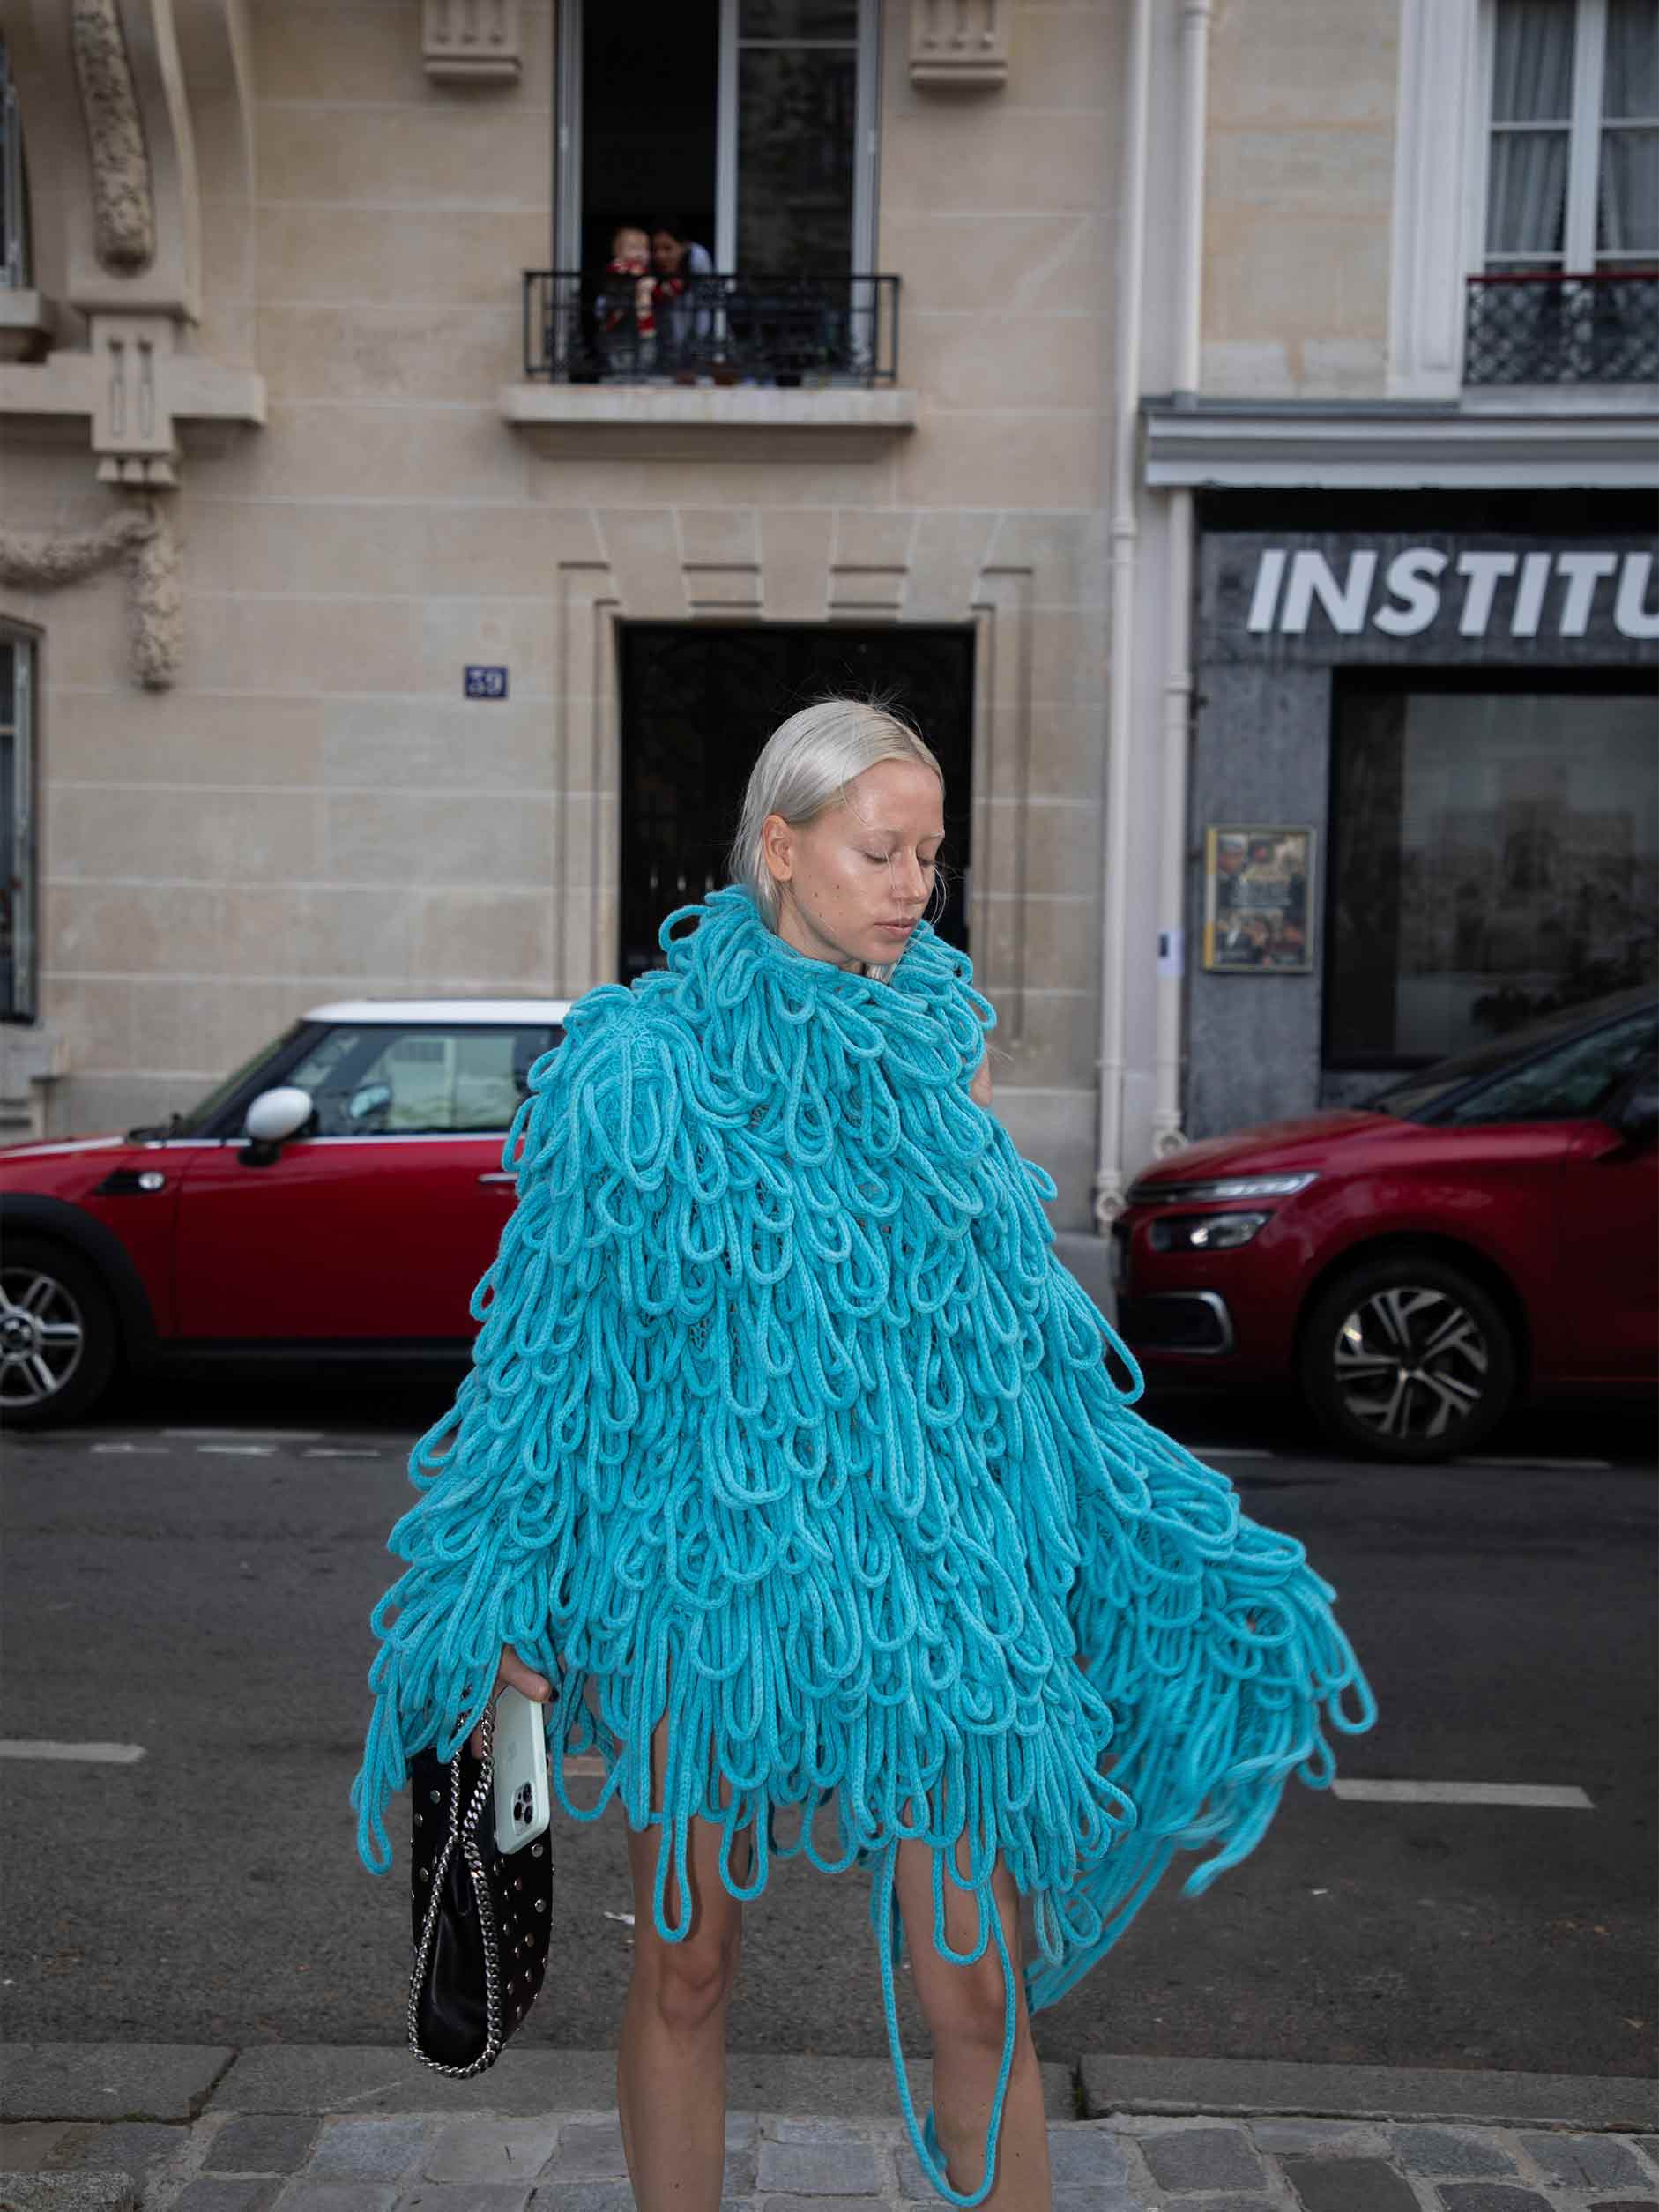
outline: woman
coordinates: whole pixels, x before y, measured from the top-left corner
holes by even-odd
[[[900,2100],[919,2157],[949,2202],[1034,2212],[1050,2203],[1044,2113],[1028,2015],[1064,1994],[1128,1923],[1175,1850],[1220,1848],[1187,1883],[1201,1888],[1258,1840],[1287,1780],[1331,1777],[1321,1707],[1345,1730],[1370,1723],[1370,1694],[1299,1546],[1243,1519],[1231,1486],[1142,1420],[1109,1379],[1102,1337],[1139,1374],[1049,1247],[1054,1188],[987,1113],[985,1033],[995,1022],[965,959],[921,919],[940,883],[943,778],[915,731],[879,706],[828,700],[785,721],[753,770],[732,858],[732,883],[669,917],[660,933],[669,965],[571,1009],[565,1043],[533,1068],[509,1154],[523,1136],[518,1203],[473,1309],[484,1322],[456,1410],[415,1449],[411,1470],[426,1489],[391,1546],[411,1563],[376,1615],[377,1697],[357,1802],[361,1851],[376,1871],[391,1863],[382,1811],[420,1747],[452,1756],[496,1684],[510,1683],[556,1708],[554,1750],[599,1749],[626,1810],[636,1907],[635,1971],[621,2023],[618,2101],[629,2171],[642,2212],[715,2212],[721,2193],[725,2013],[737,1970],[743,1903],[764,1888],[773,1852],[873,1873],[872,1910]],[[891,1954],[906,1952],[934,2044],[934,2105],[919,2130],[902,2068]],[[1030,1896],[1042,1962],[1020,1962],[1019,1898]],[[837,1848],[820,1857],[813,1815],[833,1810]],[[800,1840],[780,1845],[775,1815],[802,1809]]]
[[[692,238],[688,227],[681,219],[661,219],[652,226],[650,241],[651,262],[664,300],[669,366],[689,375],[704,366],[714,329],[713,287],[703,282],[714,274],[714,261],[708,249]]]

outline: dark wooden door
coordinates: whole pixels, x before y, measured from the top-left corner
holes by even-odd
[[[943,907],[934,924],[945,939],[968,950],[964,912],[971,811],[974,637],[971,627],[853,629],[838,626],[626,624],[621,633],[622,727],[621,980],[664,964],[657,933],[666,914],[728,882],[727,859],[749,772],[769,735],[785,718],[815,698],[833,694],[882,695],[913,720],[940,762],[946,778],[945,821],[951,865],[942,872]]]

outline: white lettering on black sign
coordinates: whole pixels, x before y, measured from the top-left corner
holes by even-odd
[[[1306,634],[1315,605],[1338,635],[1357,636],[1368,627],[1387,636],[1409,638],[1430,628],[1454,593],[1460,635],[1474,638],[1487,636],[1496,614],[1512,637],[1536,637],[1550,614],[1551,634],[1562,637],[1585,637],[1598,592],[1611,585],[1613,625],[1619,635],[1635,640],[1659,639],[1659,608],[1648,605],[1654,556],[1648,552],[1467,550],[1454,557],[1435,546],[1417,546],[1398,552],[1378,577],[1379,555],[1373,547],[1354,549],[1341,577],[1322,551],[1268,548],[1260,556],[1246,624],[1250,633]]]

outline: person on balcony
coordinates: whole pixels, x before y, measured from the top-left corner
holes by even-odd
[[[651,376],[656,366],[658,302],[674,297],[683,288],[678,279],[653,274],[651,235],[642,225],[624,224],[614,233],[606,284],[596,302],[601,357],[607,370],[621,376]]]
[[[714,275],[714,260],[708,248],[694,241],[683,219],[658,220],[651,234],[651,260],[665,299],[673,298],[663,318],[665,344],[669,366],[683,376],[695,372],[707,356],[714,329],[713,286],[704,281]]]

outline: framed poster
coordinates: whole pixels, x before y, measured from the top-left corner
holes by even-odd
[[[1228,824],[1209,826],[1205,838],[1205,896],[1202,962],[1205,972],[1231,973],[1311,972],[1313,964],[1312,946],[1313,883],[1315,831],[1310,827]]]

